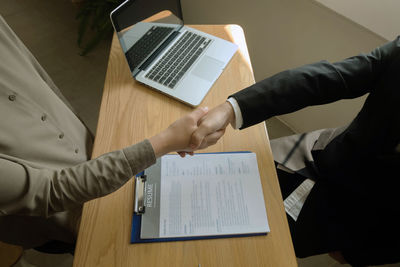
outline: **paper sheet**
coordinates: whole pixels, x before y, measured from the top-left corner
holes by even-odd
[[[159,233],[160,237],[174,237],[254,233],[269,232],[269,228],[255,153],[218,153],[216,154],[198,154],[192,157],[181,158],[177,155],[169,155],[162,158],[161,165],[160,223]]]

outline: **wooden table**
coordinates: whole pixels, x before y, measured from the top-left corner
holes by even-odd
[[[116,192],[108,196],[88,202],[84,207],[74,261],[74,266],[191,266],[195,267],[222,266],[265,266],[280,267],[297,265],[272,156],[264,123],[262,123],[242,131],[234,130],[229,126],[223,138],[215,145],[201,152],[209,152],[249,150],[257,154],[258,163],[271,233],[265,236],[174,242],[167,242],[144,244],[130,244],[134,186],[132,180]],[[136,143],[154,135],[164,129],[171,123],[193,109],[188,106],[137,83],[132,78],[116,36],[114,36],[110,54],[93,154],[93,157]],[[223,102],[231,94],[254,83],[254,78],[242,27],[235,25],[193,25],[192,27],[238,44],[240,48],[201,104],[211,108]]]

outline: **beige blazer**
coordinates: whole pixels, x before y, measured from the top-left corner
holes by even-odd
[[[150,143],[146,140],[136,145],[106,154],[94,160],[90,160],[93,140],[86,127],[78,118],[66,100],[37,61],[0,16],[0,140],[0,240],[28,248],[39,246],[51,240],[57,240],[73,243],[76,236],[75,229],[84,202],[113,192],[129,180],[132,176],[155,162],[155,156]]]

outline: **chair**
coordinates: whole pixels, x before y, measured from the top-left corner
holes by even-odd
[[[23,248],[19,246],[11,245],[6,243],[0,242],[0,267],[7,267],[11,266],[16,263],[21,256],[23,251]]]

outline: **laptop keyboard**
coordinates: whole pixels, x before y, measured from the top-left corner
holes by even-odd
[[[126,57],[129,65],[132,72],[136,66],[149,56],[149,55],[160,43],[174,28],[168,27],[164,27],[154,26],[149,30],[148,30],[146,34],[139,39],[126,53]]]
[[[185,73],[210,43],[211,39],[199,35],[192,32],[186,31],[183,35],[154,66],[145,76],[147,78],[173,89]]]

